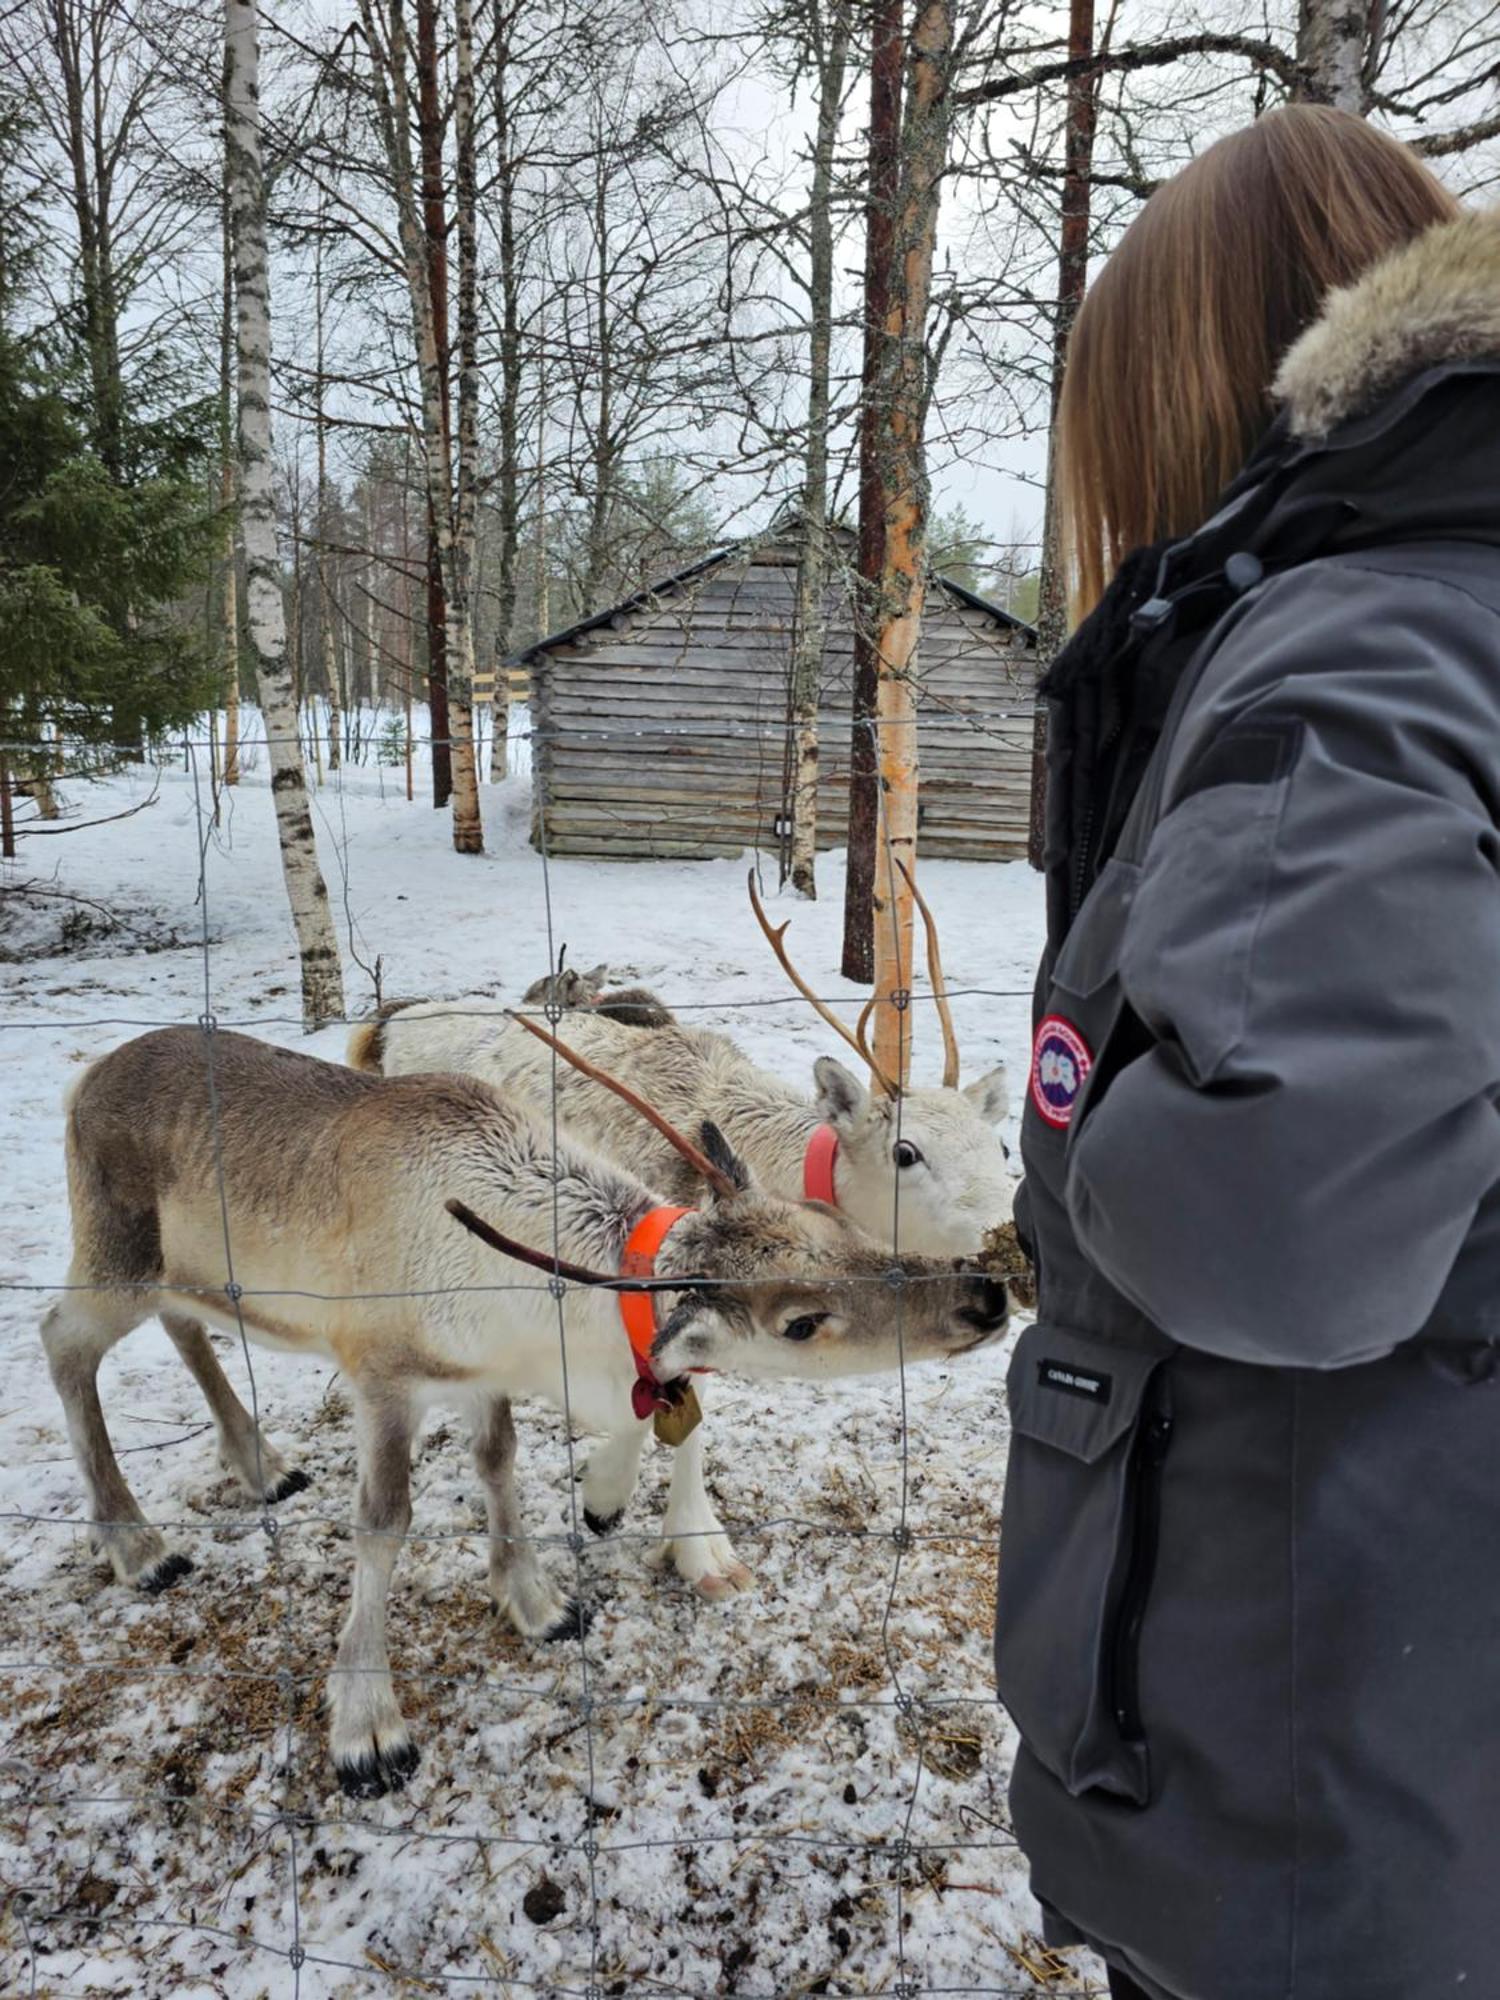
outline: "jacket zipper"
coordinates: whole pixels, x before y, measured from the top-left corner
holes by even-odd
[[[1125,1740],[1138,1744],[1144,1737],[1139,1691],[1139,1656],[1141,1632],[1155,1568],[1159,1536],[1162,1477],[1173,1430],[1173,1418],[1160,1407],[1147,1415],[1131,1453],[1130,1544],[1123,1590],[1114,1618],[1110,1646],[1110,1699],[1116,1725]]]
[[[1086,810],[1084,824],[1075,855],[1073,878],[1070,888],[1069,922],[1076,917],[1082,905],[1088,885],[1087,876],[1091,864],[1098,805],[1097,787],[1093,787]],[[1097,773],[1123,733],[1123,722],[1117,722],[1101,742],[1095,757],[1095,768]]]

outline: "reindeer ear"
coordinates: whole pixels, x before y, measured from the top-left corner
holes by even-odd
[[[817,1058],[814,1067],[816,1108],[821,1118],[842,1136],[847,1136],[866,1107],[869,1094],[849,1070],[833,1058],[825,1056]]]
[[[609,978],[609,966],[602,962],[586,972],[578,975],[581,984],[587,991],[596,994],[602,990]]]
[[[712,1165],[729,1178],[737,1189],[743,1191],[751,1187],[752,1177],[746,1164],[732,1149],[719,1127],[711,1120],[704,1120],[700,1129],[699,1142],[702,1150]]]
[[[1004,1121],[1009,1109],[1009,1094],[1006,1068],[1001,1065],[965,1088],[963,1094],[974,1106],[986,1123],[996,1125]]]

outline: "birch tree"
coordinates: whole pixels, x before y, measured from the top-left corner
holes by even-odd
[[[220,341],[219,418],[220,499],[229,520],[221,586],[221,613],[223,660],[223,696],[226,718],[221,784],[227,789],[239,783],[240,675],[237,532],[234,516],[236,498],[233,399],[235,348],[233,275],[233,242],[227,147],[221,193],[221,240],[222,260]]]
[[[1299,0],[1296,48],[1296,61],[1299,73],[1295,96],[1325,102],[1360,116],[1368,109],[1371,84],[1379,56],[1379,45],[1386,14],[1385,0]]]
[[[320,870],[299,742],[297,704],[287,655],[285,617],[277,543],[271,447],[270,310],[259,100],[259,58],[255,0],[226,0],[225,133],[234,246],[238,376],[238,445],[242,532],[245,553],[247,623],[269,753],[272,790],[284,876],[299,952],[304,1026],[310,1029],[343,1014],[342,968],[325,884]]]

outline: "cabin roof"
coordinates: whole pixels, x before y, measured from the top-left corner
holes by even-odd
[[[507,668],[525,665],[551,650],[568,645],[581,636],[670,596],[713,569],[737,557],[754,557],[761,552],[772,559],[779,542],[784,551],[789,535],[749,537],[724,544],[683,568],[657,580],[607,608],[552,633],[511,654],[502,665]],[[929,579],[959,603],[986,616],[1006,632],[1019,633],[1028,644],[1036,643],[1035,627],[943,573],[933,571]]]

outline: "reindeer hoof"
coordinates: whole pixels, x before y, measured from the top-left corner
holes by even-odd
[[[415,1744],[409,1740],[386,1750],[373,1749],[357,1757],[340,1760],[335,1764],[341,1791],[348,1797],[361,1800],[373,1800],[402,1789],[419,1762],[419,1753]]]
[[[170,1588],[193,1570],[195,1566],[191,1558],[181,1553],[169,1553],[145,1570],[136,1580],[138,1588],[146,1594],[154,1596]]]
[[[750,1572],[741,1566],[737,1570],[722,1574],[715,1573],[697,1579],[694,1585],[696,1592],[710,1602],[724,1601],[739,1595],[749,1586]]]
[[[582,1511],[586,1525],[593,1534],[601,1537],[612,1533],[619,1525],[623,1517],[624,1509],[619,1509],[608,1515],[603,1516],[595,1514],[586,1505]]]
[[[575,1638],[581,1640],[586,1637],[591,1627],[594,1615],[592,1609],[575,1600],[569,1600],[559,1618],[542,1635],[545,1642],[550,1643]]]
[[[309,1488],[312,1482],[308,1474],[298,1467],[285,1473],[265,1495],[266,1504],[275,1504]]]

